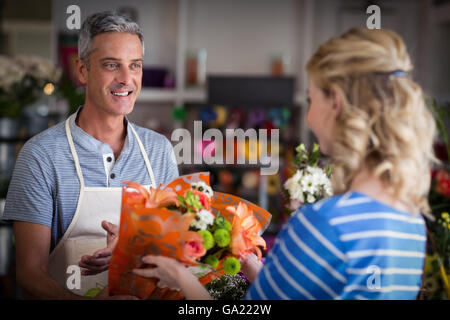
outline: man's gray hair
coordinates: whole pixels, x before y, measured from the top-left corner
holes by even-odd
[[[138,36],[141,42],[144,55],[144,43],[143,34],[138,24],[127,17],[111,11],[102,12],[93,14],[87,17],[83,23],[79,34],[78,45],[78,54],[89,70],[89,60],[88,60],[90,53],[94,50],[92,43],[93,38],[97,35],[108,32],[123,32],[133,34]]]

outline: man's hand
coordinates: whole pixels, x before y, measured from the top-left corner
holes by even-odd
[[[80,267],[84,268],[86,269],[81,271],[83,275],[94,275],[102,272],[107,270],[111,259],[113,250],[118,240],[119,227],[107,221],[102,221],[102,226],[107,232],[107,247],[99,250],[90,256],[86,255],[82,256],[79,262]]]

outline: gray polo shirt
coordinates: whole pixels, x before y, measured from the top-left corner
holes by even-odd
[[[65,122],[61,122],[30,139],[22,148],[17,159],[8,191],[4,213],[3,220],[13,220],[29,222],[45,225],[51,228],[51,250],[55,247],[68,227],[75,212],[79,196],[80,186],[73,158],[69,146],[65,129]],[[71,117],[70,126],[86,187],[120,187],[123,180],[133,181],[146,185],[151,184],[151,180],[134,134],[128,128],[127,136],[123,149],[118,159],[114,159],[113,151],[108,144],[101,142],[88,134],[75,124],[75,117]],[[154,173],[156,185],[164,184],[178,177],[178,170],[172,145],[168,139],[162,135],[150,130],[128,122],[128,126],[133,126],[144,146]],[[114,179],[110,178],[113,172]]]

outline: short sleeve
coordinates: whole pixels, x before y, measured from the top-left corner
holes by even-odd
[[[275,299],[338,299],[341,292],[346,282],[345,271],[345,265],[346,257],[341,248],[337,232],[330,225],[325,217],[310,206],[306,206],[294,213],[279,233],[272,251],[268,254],[265,264],[247,293],[245,299]]]
[[[3,220],[8,221],[20,221],[36,223],[51,227],[53,215],[53,182],[54,180],[49,159],[38,145],[31,142],[27,142],[22,149],[19,154],[14,168],[7,195],[4,213]]]

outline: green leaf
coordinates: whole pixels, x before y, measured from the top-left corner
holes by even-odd
[[[303,152],[306,152],[306,148],[304,144],[302,142],[301,144],[297,146],[295,150],[297,150],[295,151],[299,153]]]
[[[446,117],[446,113],[450,111],[446,111],[445,105],[439,106],[438,107],[437,102],[435,98],[433,98],[430,102],[429,98],[426,102],[430,107],[435,117],[435,120],[437,128],[439,133],[443,139],[446,146],[446,149],[448,157],[450,158],[450,140],[448,136],[448,133],[446,129],[444,121]]]
[[[319,152],[319,145],[316,143],[314,143],[312,152],[314,153]]]

